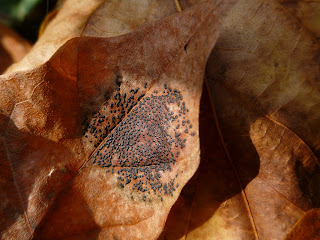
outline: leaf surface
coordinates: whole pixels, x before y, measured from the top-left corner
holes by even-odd
[[[217,6],[209,1],[159,21],[149,23],[132,32],[112,38],[83,37],[71,39],[61,46],[47,62],[30,70],[21,71],[1,76],[0,82],[1,88],[0,115],[2,171],[6,172],[1,183],[4,190],[2,198],[6,200],[1,207],[1,219],[6,219],[1,226],[1,234],[6,239],[110,239],[154,239],[160,234],[169,211],[186,182],[191,178],[199,163],[198,114],[204,68],[208,56],[217,38],[221,17],[230,6],[228,2]],[[50,55],[30,64],[36,66]]]

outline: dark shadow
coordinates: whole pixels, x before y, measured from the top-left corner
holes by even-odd
[[[311,208],[319,208],[320,206],[320,169],[319,167],[312,167],[304,166],[301,162],[299,158],[295,163],[295,173],[297,177],[300,188],[304,195],[300,196],[301,199],[305,198],[310,200],[310,206],[306,206],[305,211],[306,211]]]
[[[88,205],[79,192],[75,192],[72,188],[65,187],[72,177],[72,173],[65,168],[57,164],[61,158],[69,158],[73,157],[73,153],[67,148],[61,144],[52,141],[46,138],[20,131],[8,117],[1,115],[2,125],[10,124],[7,133],[0,132],[0,158],[1,202],[7,201],[7,204],[1,204],[0,213],[0,234],[18,222],[22,222],[20,219],[25,217],[24,212],[28,209],[30,200],[28,199],[35,187],[41,187],[37,191],[38,195],[35,197],[40,201],[48,205],[42,213],[46,216],[37,220],[38,212],[34,212],[35,216],[28,216],[28,221],[32,230],[35,231],[35,239],[65,239],[65,235],[88,235],[89,237],[84,239],[97,239],[100,231],[99,227],[95,222],[91,211]],[[40,177],[39,173],[49,167],[54,167],[51,178],[47,178],[45,184],[36,184]],[[66,214],[61,214],[56,218],[52,218],[61,212],[61,204],[67,209],[76,211]],[[86,221],[80,229],[79,222],[72,230],[71,225],[84,219]],[[39,237],[44,231],[48,231],[45,238]],[[26,222],[25,228],[28,233],[30,229]],[[13,169],[15,180],[14,180],[11,168]],[[77,208],[72,208],[76,202]],[[53,232],[50,238],[49,231]],[[19,192],[17,190],[15,184],[18,186]],[[82,239],[77,237],[73,239]]]
[[[7,153],[5,141],[4,141],[2,132],[0,132],[0,187],[1,191],[0,192],[0,202],[1,200],[0,209],[0,236],[2,236],[5,230],[6,230],[13,224],[17,221],[19,217],[23,216],[24,212],[19,196],[19,193],[16,188],[10,164],[7,157]],[[0,119],[7,122],[7,118],[0,115]]]
[[[88,207],[87,202],[83,198],[81,193],[73,188],[71,191],[63,191],[60,198],[56,201],[54,206],[49,214],[46,219],[37,231],[33,239],[35,240],[38,239],[40,240],[45,239],[65,239],[63,240],[72,239],[98,239],[100,231],[100,227],[95,223],[91,209]]]

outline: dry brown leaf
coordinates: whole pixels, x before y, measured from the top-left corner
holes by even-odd
[[[31,48],[31,45],[25,40],[12,30],[0,24],[0,41],[1,39],[0,46],[0,74],[1,74],[12,64],[19,61],[28,53]]]
[[[298,0],[294,1],[288,0],[278,0],[278,2],[284,6],[286,10],[290,12],[303,27],[312,34],[319,40],[320,34],[320,2],[318,1],[310,1]]]
[[[201,158],[203,165],[192,181],[185,188],[169,216],[162,238],[163,239],[282,239],[288,234],[295,223],[309,210],[319,206],[320,192],[319,185],[320,127],[319,50],[317,23],[308,16],[315,16],[318,10],[314,7],[312,15],[301,14],[312,9],[301,7],[310,4],[297,1],[296,5],[292,6],[291,2],[282,1],[282,5],[275,1],[239,1],[229,13],[225,21],[221,35],[208,63],[207,74],[209,89],[217,118],[217,130],[212,130],[210,143],[209,132],[209,121],[213,125],[214,119],[208,120],[209,110],[203,111],[200,116],[200,130],[205,129],[200,137],[202,153]],[[174,225],[175,219],[181,214],[183,220],[181,225]]]
[[[191,113],[187,114],[193,130],[197,125],[197,103],[200,91],[200,70],[191,72],[205,62],[204,57],[199,65],[195,48],[190,52],[189,35],[171,41],[172,46],[165,41],[154,47],[156,35],[138,31],[106,41],[88,38],[73,40],[64,45],[49,62],[32,71],[11,75],[15,82],[13,87],[9,81],[2,81],[2,86],[10,90],[1,99],[3,116],[1,128],[6,129],[10,112],[14,109],[1,149],[0,157],[7,160],[7,149],[18,163],[3,161],[3,193],[13,197],[13,201],[4,201],[5,213],[13,217],[3,224],[6,236],[22,239],[27,230],[25,220],[30,221],[31,233],[36,228],[35,238],[43,239],[56,237],[70,239],[108,238],[115,235],[124,238],[154,238],[159,234],[167,214],[182,187],[195,170],[198,161],[181,168],[186,159],[197,159],[197,144],[190,136],[185,138],[190,147],[180,152],[174,168],[164,160],[161,168],[164,172],[160,180],[149,174],[145,183],[132,178],[133,173],[124,162],[113,159],[125,155],[110,156],[105,153],[117,151],[113,145],[132,144],[129,136],[137,137],[128,124],[146,122],[145,116],[152,112],[150,100],[159,100],[155,95],[160,94],[165,85],[179,90]],[[319,206],[319,148],[320,144],[318,60],[319,46],[318,4],[314,2],[296,1],[265,1],[252,0],[239,2],[228,16],[218,47],[213,51],[208,67],[208,82],[211,101],[205,91],[202,101],[200,120],[201,152],[201,164],[197,173],[184,189],[172,210],[160,239],[284,239],[317,238],[319,223],[316,210],[309,210]],[[145,23],[171,15],[175,10],[174,1],[101,1],[95,3],[79,17],[71,35],[61,31],[62,13],[52,20],[34,53],[31,64],[23,62],[11,69],[19,70],[37,66],[45,62],[69,39],[75,36],[113,37],[128,33]],[[115,134],[106,135],[98,119],[111,109],[102,104],[108,98],[109,107],[120,105],[125,92],[127,100],[132,95],[134,100],[145,94],[140,102],[150,107],[138,105],[132,108],[130,114],[111,112],[111,122],[121,121],[115,129],[109,123]],[[86,121],[104,136],[97,137],[85,133],[83,149],[79,148],[79,117],[84,120],[85,131],[90,132],[92,127],[86,128]],[[100,174],[101,168],[96,166],[99,156],[104,156],[107,165],[114,168],[114,176]],[[170,183],[155,190],[155,199],[143,194],[145,186],[159,183]],[[162,22],[161,26],[150,24],[151,31],[166,32],[168,26]],[[176,62],[175,53],[182,50],[184,46],[189,60],[183,58]],[[184,10],[198,1],[186,0],[179,3]],[[25,165],[25,159],[42,159],[43,165],[35,167],[40,162]],[[117,136],[127,128],[130,132],[125,141]],[[50,50],[41,56],[36,54],[47,45]],[[24,182],[26,168],[33,177]],[[169,133],[158,130],[166,136],[177,136],[168,128]],[[150,140],[151,147],[159,145],[158,139]],[[188,166],[189,170],[174,176],[176,172]],[[17,181],[13,178],[10,168],[16,169]],[[175,196],[170,200],[162,196],[171,193]],[[149,124],[146,129],[163,129]],[[171,86],[173,79],[185,78]],[[139,114],[137,110],[145,107],[145,114]],[[171,121],[179,133],[181,126],[174,125],[176,120]],[[126,176],[117,170],[121,164]],[[82,165],[78,163],[87,158],[91,160]],[[19,197],[26,206],[19,207]],[[166,166],[170,166],[173,171],[166,171]],[[137,191],[136,195],[129,192],[133,189]],[[192,73],[198,77],[190,80]],[[151,91],[158,91],[152,98]],[[131,205],[126,200],[133,198]],[[26,208],[26,217],[22,214]],[[17,188],[9,187],[16,184]]]
[[[286,237],[285,240],[301,240],[299,239],[310,240],[319,239],[320,237],[320,216],[319,209],[313,209],[305,213],[301,218],[295,225],[290,232]]]
[[[181,189],[194,173],[199,163],[198,115],[204,66],[217,36],[220,24],[220,18],[231,5],[227,1],[217,5],[209,1],[159,21],[147,24],[135,31],[113,38],[100,38],[84,37],[72,39],[65,44],[45,63],[33,69],[0,76],[0,98],[1,168],[1,200],[1,236],[5,239],[154,239],[160,234],[170,209],[180,193]],[[38,64],[51,54],[30,64]]]

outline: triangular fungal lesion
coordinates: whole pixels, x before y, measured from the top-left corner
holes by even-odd
[[[161,178],[164,173],[172,170],[185,146],[188,134],[194,137],[194,132],[191,132],[192,126],[187,118],[187,108],[180,91],[164,84],[163,89],[154,90],[146,93],[139,93],[140,89],[131,89],[129,92],[120,94],[118,89],[113,96],[106,98],[105,106],[110,106],[110,112],[109,116],[102,115],[100,111],[93,112],[91,116],[91,122],[88,124],[88,117],[84,119],[83,125],[85,138],[93,138],[100,139],[95,146],[96,150],[89,159],[92,163],[106,169],[106,174],[116,174],[118,182],[119,188],[129,187],[134,192],[142,193],[142,199],[152,200],[152,195],[158,197],[162,200],[164,196],[172,196],[178,185],[176,182],[177,175],[165,183]],[[143,85],[147,88],[147,83]]]

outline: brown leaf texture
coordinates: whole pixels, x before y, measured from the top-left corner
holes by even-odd
[[[238,2],[228,14],[224,22],[220,37],[209,59],[207,67],[207,79],[210,101],[208,96],[201,102],[200,123],[201,163],[198,171],[190,182],[185,187],[169,215],[164,231],[159,239],[284,239],[289,232],[292,239],[304,239],[305,235],[312,239],[318,239],[310,232],[317,233],[319,222],[317,217],[312,218],[313,223],[308,229],[308,211],[319,206],[320,193],[319,184],[320,109],[319,80],[319,49],[317,21],[318,4],[301,1],[265,1],[251,0]],[[290,230],[299,219],[298,226]],[[216,122],[216,129],[209,128]],[[208,105],[208,101],[212,103],[212,111]],[[303,228],[304,235],[298,233]]]
[[[48,54],[40,55],[47,43],[36,45],[40,56],[27,64],[23,62],[13,67],[17,71],[0,77],[0,91],[1,175],[1,192],[0,229],[2,238],[7,239],[155,239],[160,234],[171,207],[177,199],[182,188],[195,172],[199,163],[198,115],[204,68],[209,54],[218,36],[221,18],[230,6],[228,1],[216,5],[212,0],[158,21],[151,22],[129,33],[109,38],[85,37],[73,38],[62,45],[71,35],[54,38]],[[48,25],[42,37],[50,37],[46,33],[60,13]],[[87,8],[95,8],[96,1]],[[132,24],[132,29],[142,22]],[[60,47],[55,53],[55,44]],[[49,61],[44,61],[54,52]],[[100,37],[105,33],[95,33]],[[84,28],[83,33],[90,30]]]

